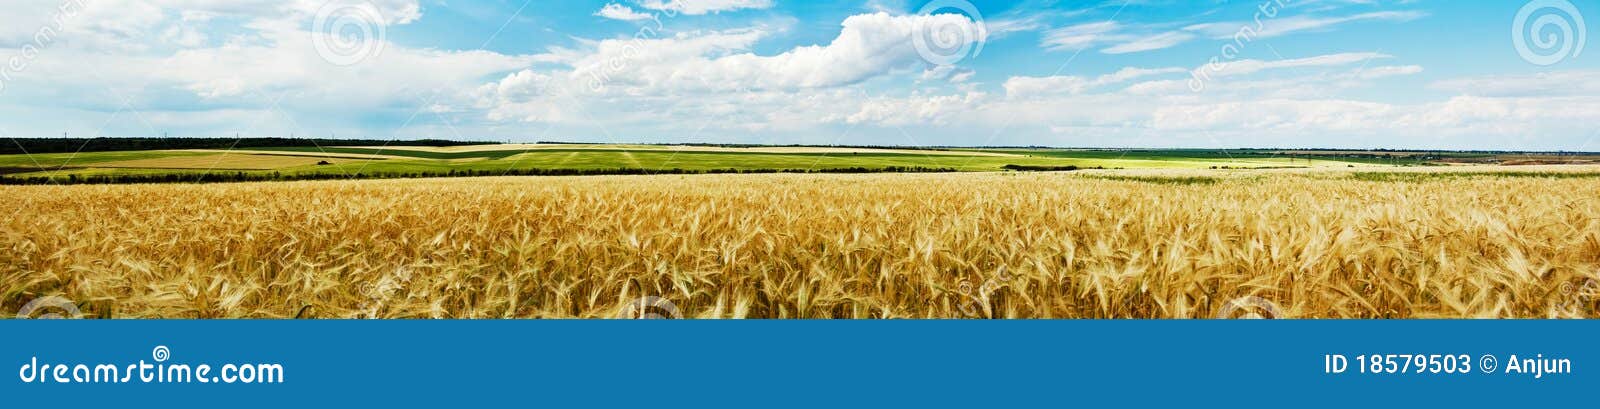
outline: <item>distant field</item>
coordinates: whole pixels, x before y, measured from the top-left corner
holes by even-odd
[[[1029,170],[1111,169],[1116,170],[1249,169],[1328,169],[1507,165],[1600,164],[1600,156],[1581,154],[1495,154],[1491,153],[1324,150],[1086,149],[964,148],[933,149],[840,147],[610,145],[559,144],[490,144],[450,146],[305,146],[222,149],[162,150],[0,155],[0,183],[118,183],[467,176],[528,175],[733,173],[744,172],[847,172],[911,171],[988,172],[1008,169]]]
[[[301,166],[315,165],[321,162],[331,162],[335,159],[303,156],[271,155],[226,153],[219,154],[192,156],[173,156],[97,163],[93,167],[110,168],[156,169],[200,169],[204,170],[223,169],[267,170]]]
[[[165,181],[217,180],[221,176],[254,180],[286,178],[389,177],[519,174],[534,171],[657,173],[801,171],[917,169],[959,171],[1000,171],[1008,166],[1039,169],[1092,168],[1120,169],[1295,168],[1334,168],[1415,165],[1420,161],[1399,163],[1368,158],[1344,158],[1303,155],[1194,150],[1127,150],[1123,151],[1044,149],[896,149],[813,147],[737,147],[547,144],[543,145],[478,145],[443,147],[257,147],[246,150],[174,150],[26,155],[0,155],[0,173],[13,180],[80,182],[89,177],[114,178],[118,176],[169,176]]]
[[[764,146],[741,147],[637,145],[622,144],[610,145],[542,144],[500,144],[498,145],[469,145],[442,147],[420,146],[361,146],[352,148],[391,151],[406,151],[448,153],[483,152],[488,151],[514,151],[518,152],[533,151],[583,149],[588,150],[630,150],[692,152],[760,153],[816,153],[839,154],[864,153],[896,153],[922,155],[995,156],[1013,156],[1005,153],[965,150],[943,149],[910,149],[874,148]]]

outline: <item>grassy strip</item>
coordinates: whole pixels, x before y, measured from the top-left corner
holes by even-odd
[[[1351,178],[1356,180],[1378,182],[1416,182],[1481,177],[1518,178],[1578,179],[1589,178],[1600,178],[1600,172],[1532,172],[1499,171],[1495,172],[1360,172],[1351,174]]]
[[[687,150],[675,151],[671,149],[605,149],[583,148],[547,148],[508,150],[494,150],[455,152],[442,152],[405,149],[393,149],[338,147],[312,148],[299,147],[252,148],[257,151],[311,152],[380,155],[442,160],[482,158],[492,160],[496,160],[527,153],[627,153],[705,155],[774,155],[808,157],[853,157],[922,158],[930,156],[924,153],[881,152],[755,152]],[[967,157],[962,155],[948,155],[952,157],[962,158]]]
[[[1396,164],[1400,162],[1421,162],[1416,159],[1400,159],[1372,154],[1286,154],[1273,151],[1243,150],[1145,150],[1141,149],[1121,150],[1095,149],[980,149],[974,151],[1004,153],[1041,157],[1080,159],[1134,159],[1157,160],[1216,160],[1237,161],[1260,160],[1313,160],[1368,164]]]
[[[0,185],[91,184],[210,183],[256,182],[275,181],[358,179],[434,178],[451,177],[530,176],[654,175],[739,174],[804,173],[851,174],[874,173],[952,173],[958,171],[952,168],[903,167],[892,166],[879,168],[854,167],[815,169],[737,169],[733,168],[701,170],[675,168],[659,170],[636,168],[590,169],[536,169],[486,170],[451,170],[447,172],[372,172],[349,175],[340,173],[311,173],[295,174],[247,172],[190,174],[114,175],[94,175],[83,177],[73,174],[63,178],[39,177],[0,177]]]
[[[357,148],[339,147],[271,147],[269,148],[257,148],[252,150],[265,151],[298,152],[331,153],[377,155],[382,155],[441,160],[478,158],[499,159],[528,152],[524,150],[495,150],[460,152],[440,152],[400,149]]]

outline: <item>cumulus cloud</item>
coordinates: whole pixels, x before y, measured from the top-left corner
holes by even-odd
[[[953,14],[911,16],[876,13],[852,16],[842,21],[840,33],[828,44],[797,47],[774,55],[760,55],[749,51],[755,43],[770,34],[759,28],[678,34],[665,38],[630,38],[608,39],[596,42],[591,50],[566,63],[571,69],[548,72],[564,87],[581,92],[611,95],[652,95],[745,90],[794,90],[846,86],[895,72],[919,72],[925,65],[912,42],[913,31],[920,27],[939,25],[954,26],[977,24],[966,17]],[[959,71],[948,71],[940,78],[971,77]]]
[[[654,17],[649,14],[636,11],[624,5],[613,3],[609,3],[593,15],[611,19],[627,21],[636,21],[649,20]]]
[[[306,128],[348,135],[366,117],[390,126],[418,115],[449,118],[449,122],[413,125],[388,137],[448,137],[498,135],[538,138],[547,130],[611,141],[719,141],[816,143],[1040,144],[1086,146],[1417,146],[1534,147],[1590,134],[1600,102],[1600,72],[1587,70],[1435,80],[1415,98],[1375,102],[1371,96],[1426,70],[1405,56],[1368,52],[1338,52],[1277,60],[1236,60],[1208,71],[1214,80],[1202,94],[1188,89],[1193,66],[1100,68],[1043,76],[1009,75],[992,64],[931,65],[920,57],[912,40],[918,26],[976,24],[961,15],[912,16],[883,12],[850,16],[839,21],[831,38],[812,45],[774,47],[774,40],[792,37],[781,29],[753,23],[745,28],[671,32],[651,23],[630,34],[551,47],[536,55],[412,47],[391,43],[363,63],[346,67],[326,63],[315,51],[308,28],[322,0],[99,0],[120,7],[88,11],[25,71],[12,73],[0,98],[0,107],[11,119],[66,114],[97,127],[102,122],[148,134],[170,129],[229,130],[287,133]],[[1104,54],[1160,50],[1222,33],[1202,27],[1156,26],[1105,22],[1073,25],[1043,32],[1040,41],[1053,50],[1099,47]],[[637,22],[650,11],[700,14],[773,7],[769,1],[654,1],[605,4],[594,15]],[[31,39],[29,8],[0,16],[0,50]],[[1359,15],[1292,21],[1277,33],[1320,30],[1357,21],[1398,20],[1404,15]],[[423,18],[417,1],[382,0],[380,24],[395,28]],[[1017,17],[1005,27],[1043,28],[1042,21]],[[42,121],[5,121],[6,126],[19,127]]]
[[[332,123],[349,126],[351,118],[380,114],[404,115],[423,105],[463,105],[473,101],[466,92],[489,78],[534,64],[535,57],[482,51],[453,51],[406,47],[385,41],[378,51],[354,66],[336,66],[323,58],[312,43],[313,19],[327,7],[357,6],[373,12],[367,24],[386,26],[410,24],[422,17],[420,5],[414,0],[344,1],[276,0],[100,0],[84,2],[82,11],[69,17],[64,30],[21,71],[9,74],[0,106],[47,105],[54,113],[74,112],[73,117],[92,118],[109,113],[113,118],[136,119],[130,129],[146,136],[160,130],[205,129],[208,125],[245,132],[267,129],[288,134],[302,121],[317,125]],[[20,6],[33,5],[48,16],[58,2],[29,2]],[[362,41],[377,42],[380,38],[369,36]]]

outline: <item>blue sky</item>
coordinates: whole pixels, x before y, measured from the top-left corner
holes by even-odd
[[[1479,2],[1354,0],[1238,1],[1101,0],[1097,1],[690,0],[534,1],[515,0],[24,0],[0,19],[0,136],[313,136],[534,141],[1077,146],[1108,147],[1307,147],[1600,150],[1600,70],[1593,50],[1579,49],[1588,40],[1584,14],[1600,16],[1600,2],[1553,0]]]

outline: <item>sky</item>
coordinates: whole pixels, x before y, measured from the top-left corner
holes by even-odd
[[[12,0],[0,16],[0,137],[193,137],[272,136],[632,143],[712,143],[1207,148],[1277,147],[1562,150],[1600,150],[1600,50],[1586,50],[1585,16],[1600,16],[1600,0],[1465,1],[1421,0],[1092,1],[710,0]]]

